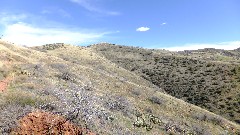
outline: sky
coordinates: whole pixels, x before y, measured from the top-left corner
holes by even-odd
[[[49,43],[66,43],[76,45],[85,45],[106,42],[123,45],[135,46],[147,48],[166,49],[176,51],[204,48],[233,49],[240,47],[240,0],[1,0],[0,9],[0,33],[2,39],[19,45],[32,46],[41,45]]]

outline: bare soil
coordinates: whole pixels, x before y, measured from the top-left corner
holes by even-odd
[[[38,111],[29,114],[19,120],[17,128],[13,129],[12,134],[23,135],[31,134],[38,135],[48,134],[49,135],[60,135],[58,134],[67,135],[95,135],[95,134],[85,129],[79,127],[66,120],[64,117],[46,112]]]

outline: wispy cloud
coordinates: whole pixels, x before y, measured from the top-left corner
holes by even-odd
[[[68,18],[72,16],[66,11],[62,9],[56,7],[52,7],[50,8],[46,8],[41,11],[42,14],[54,14],[59,15],[63,17],[67,17]]]
[[[106,10],[101,7],[100,7],[96,5],[97,1],[98,0],[69,0],[72,2],[76,3],[81,6],[87,10],[91,12],[100,13],[98,14],[112,15],[114,16],[122,14],[119,12]]]
[[[60,42],[72,44],[84,44],[88,43],[97,42],[105,36],[109,34],[113,34],[110,32],[98,32],[90,30],[82,30],[78,28],[69,27],[67,26],[63,27],[62,25],[59,27],[56,26],[50,27],[35,25],[26,22],[25,20],[29,20],[33,19],[25,14],[13,15],[6,14],[2,15],[0,13],[0,25],[4,26],[4,29],[1,34],[3,34],[3,39],[17,44],[20,45],[32,46],[41,45],[49,43],[53,43]],[[88,31],[93,31],[91,32]]]
[[[136,31],[143,32],[150,30],[150,28],[146,27],[140,27],[136,29]]]
[[[190,50],[194,50],[208,48],[223,49],[228,50],[232,50],[240,47],[240,41],[229,41],[229,42],[213,43],[207,43],[203,44],[201,43],[187,44],[182,46],[168,47],[164,48],[164,49],[172,51],[179,51]]]
[[[27,15],[25,14],[9,14],[5,12],[1,12],[3,13],[0,13],[0,22],[2,25],[6,25],[12,23],[20,22],[26,19],[27,17]]]

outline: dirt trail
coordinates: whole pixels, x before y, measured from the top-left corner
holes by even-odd
[[[5,92],[7,88],[9,83],[11,82],[12,78],[13,77],[8,77],[0,81],[0,92]]]
[[[9,83],[13,80],[14,74],[10,74],[12,75],[8,75],[5,79],[1,80],[0,81],[0,92],[5,92],[7,89]],[[0,61],[0,63],[4,64],[2,66],[4,65],[6,69],[7,68],[10,69],[13,63],[11,62],[13,61]]]

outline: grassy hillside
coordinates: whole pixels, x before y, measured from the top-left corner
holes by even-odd
[[[0,134],[9,134],[18,124],[18,120],[32,112],[38,112],[39,110],[62,116],[67,120],[81,127],[88,129],[97,134],[179,134],[224,134],[228,133],[233,134],[240,134],[240,126],[219,116],[169,95],[164,91],[138,75],[119,66],[101,55],[97,54],[94,49],[87,47],[79,47],[68,45],[49,45],[32,48],[26,48],[13,45],[1,41],[0,46],[0,70],[0,74],[2,81],[7,77],[12,78],[7,88],[2,92],[0,92]]]
[[[163,89],[169,94],[173,96],[206,109],[222,116],[230,120],[240,123],[240,84],[240,78],[239,74],[240,70],[240,52],[237,50],[231,51],[212,49],[205,49],[194,51],[172,52],[164,50],[154,50],[107,44],[101,44],[99,45],[90,46],[98,53],[120,66],[141,75],[142,77]]]

